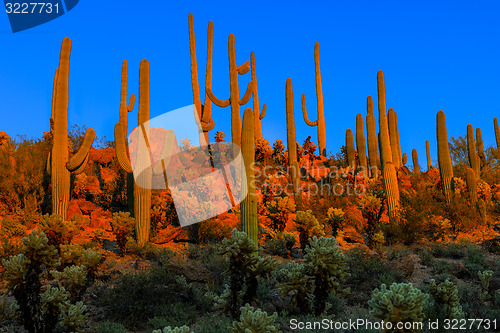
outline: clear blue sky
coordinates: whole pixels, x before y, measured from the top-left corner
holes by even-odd
[[[293,79],[297,138],[301,142],[310,134],[316,142],[316,129],[303,123],[300,106],[300,95],[306,93],[311,118],[315,120],[314,41],[319,40],[327,132],[327,150],[336,153],[344,142],[346,128],[355,128],[355,117],[358,112],[366,113],[366,97],[371,94],[376,101],[376,72],[381,69],[385,72],[388,106],[397,110],[402,148],[410,157],[412,147],[418,150],[422,165],[425,158],[425,140],[429,139],[434,160],[436,155],[435,117],[439,109],[445,110],[449,136],[464,135],[468,123],[481,128],[486,145],[494,145],[493,118],[498,115],[500,87],[500,37],[499,1],[342,1],[242,1],[116,1],[82,0],[75,8],[56,20],[23,32],[12,34],[6,14],[0,14],[0,38],[2,42],[0,57],[0,129],[12,136],[19,134],[38,137],[49,128],[53,74],[57,66],[61,41],[66,35],[72,38],[69,123],[94,127],[98,135],[113,139],[113,128],[118,119],[121,65],[124,58],[129,62],[129,93],[137,93],[139,63],[142,58],[149,58],[151,71],[151,115],[155,116],[192,103],[188,33],[188,12],[194,13],[199,72],[203,85],[206,54],[206,31],[208,20],[214,21],[214,92],[221,99],[229,95],[227,39],[229,33],[235,33],[238,65],[249,58],[251,51],[255,51],[260,101],[268,104],[268,112],[262,124],[265,137],[271,142],[278,138],[286,139],[285,106],[285,81],[289,77]],[[230,109],[213,108],[216,129],[230,135]],[[129,129],[137,125],[137,107],[129,117]],[[242,94],[248,80],[248,75],[240,81]]]

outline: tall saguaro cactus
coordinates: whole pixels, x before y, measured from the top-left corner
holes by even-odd
[[[345,144],[347,159],[348,167],[355,169],[356,165],[355,164],[355,148],[354,144],[353,133],[351,129],[350,128],[346,130],[346,146]]]
[[[250,64],[248,60],[241,65],[237,67],[235,52],[235,39],[234,34],[230,33],[228,40],[229,70],[230,82],[230,97],[226,100],[219,100],[213,93],[211,87],[207,87],[206,90],[207,95],[213,103],[220,107],[226,107],[231,106],[231,120],[232,144],[241,145],[241,119],[240,106],[246,104],[250,99],[254,90],[253,81],[249,82],[246,92],[240,101],[239,96],[239,89],[238,76],[246,74],[250,69]]]
[[[258,245],[258,230],[257,207],[257,201],[255,183],[255,172],[254,168],[255,154],[255,138],[254,129],[255,125],[254,118],[254,113],[250,108],[246,108],[243,116],[242,137],[241,148],[246,176],[246,180],[245,184],[242,184],[242,188],[246,187],[248,191],[247,195],[241,203],[241,216],[242,230],[247,233],[248,237],[254,241],[254,244]]]
[[[62,43],[59,62],[59,66],[56,72],[53,93],[53,101],[51,119],[51,128],[53,136],[53,144],[49,159],[50,168],[47,170],[51,173],[52,189],[52,206],[53,214],[61,215],[63,219],[67,218],[70,194],[70,173],[82,173],[88,161],[90,149],[95,137],[95,131],[90,127],[86,132],[81,146],[78,152],[69,159],[68,144],[68,111],[69,91],[68,87],[69,77],[69,70],[71,47],[71,41],[69,37],[65,37]]]
[[[291,174],[291,178],[294,191],[295,201],[298,202],[299,188],[300,184],[299,173],[299,169],[297,157],[297,145],[295,129],[295,123],[293,101],[293,90],[292,81],[289,77],[286,82],[286,113],[287,135],[288,159],[288,163],[290,170]]]
[[[396,172],[392,159],[391,145],[390,141],[388,124],[386,112],[385,85],[384,75],[382,71],[378,71],[377,76],[378,103],[379,117],[379,141],[381,154],[383,178],[389,215],[390,220],[397,223],[399,220],[400,197]]]
[[[430,145],[428,140],[426,140],[426,149],[427,165],[427,170],[429,171],[432,167],[431,157],[430,150]]]
[[[209,142],[209,131],[213,129],[215,125],[211,115],[212,107],[212,103],[205,92],[204,106],[201,103],[197,64],[195,37],[193,16],[190,12],[188,17],[189,29],[190,52],[191,62],[191,76],[193,95],[193,99],[197,114],[195,118],[201,131],[200,132],[200,145],[204,140],[207,145]],[[212,69],[213,47],[213,25],[212,21],[209,21],[208,26],[207,49],[206,81],[206,91],[212,87]]]
[[[398,142],[397,124],[396,113],[391,107],[388,111],[388,118],[389,134],[391,147],[392,157],[393,163],[396,169],[402,167],[401,160],[401,156],[399,155]]]
[[[321,77],[319,55],[319,43],[317,40],[315,43],[314,53],[315,67],[316,85],[317,105],[318,119],[313,122],[310,121],[307,114],[306,102],[306,98],[304,94],[302,96],[302,110],[304,119],[307,125],[312,127],[317,126],[318,136],[318,144],[320,155],[326,156],[326,133],[325,120],[323,99],[323,95]]]
[[[373,178],[378,178],[378,165],[379,161],[378,144],[375,119],[374,112],[373,101],[371,96],[367,96],[367,113],[366,117],[367,137],[368,152],[370,168],[371,173]]]
[[[136,235],[138,244],[142,245],[149,240],[150,227],[151,189],[152,175],[153,173],[147,143],[138,139],[137,148],[136,163],[135,167],[142,171],[135,180],[134,185],[134,214],[136,221]],[[149,62],[144,58],[140,63],[139,82],[139,96],[138,127],[146,140],[149,137],[150,101]],[[127,147],[125,139],[126,135],[121,121],[115,124],[115,131],[116,153],[119,164],[126,173],[133,173],[133,168],[127,152]]]
[[[474,171],[470,168],[466,168],[466,182],[469,195],[469,198],[472,205],[475,206],[477,202],[477,183]]]
[[[418,154],[416,149],[413,149],[412,152],[413,170],[413,172],[417,174],[420,173],[420,169],[418,159]]]
[[[267,108],[266,104],[263,105],[262,111],[260,111],[258,92],[257,83],[256,69],[255,60],[255,55],[253,51],[251,53],[251,71],[252,79],[254,87],[253,98],[253,106],[255,117],[255,140],[263,138],[261,121],[265,116]]]
[[[498,123],[498,119],[496,118],[494,118],[494,129],[496,141],[497,146],[497,150],[500,150],[500,131]]]
[[[471,124],[467,124],[467,137],[468,153],[468,157],[470,166],[474,171],[477,179],[478,178],[480,177],[480,161],[479,157],[477,153],[476,146],[474,138],[474,132],[473,128]]]
[[[478,155],[480,159],[480,166],[483,167],[486,165],[486,159],[483,141],[482,136],[481,130],[478,126],[478,128],[476,128],[476,137],[477,149]]]
[[[447,133],[446,121],[445,114],[441,109],[437,114],[437,141],[438,157],[439,169],[441,178],[442,188],[447,202],[450,203],[452,198],[453,190],[454,186],[453,181],[453,168],[449,148]]]
[[[364,177],[367,178],[368,176],[368,169],[366,151],[366,147],[364,130],[363,125],[363,117],[361,113],[358,113],[356,117],[356,144],[359,160],[360,165],[363,169]]]

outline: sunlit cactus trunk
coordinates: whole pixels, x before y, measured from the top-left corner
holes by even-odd
[[[352,130],[350,128],[346,130],[346,144],[345,144],[347,159],[348,167],[352,168],[354,170],[356,166],[355,163],[355,150],[353,134]]]
[[[289,77],[286,82],[286,113],[287,135],[288,157],[288,161],[291,177],[294,193],[296,203],[298,202],[299,196],[300,179],[297,155],[297,145],[295,129],[295,123],[293,101],[293,90],[292,81]]]
[[[471,204],[475,206],[477,202],[477,183],[474,171],[470,168],[466,168],[466,182],[469,195],[469,199]]]
[[[413,149],[412,152],[413,170],[413,172],[417,174],[420,173],[420,170],[418,158],[418,154],[416,149]]]
[[[467,137],[468,153],[468,157],[470,166],[474,171],[476,178],[480,178],[480,160],[478,155],[474,137],[474,132],[473,128],[471,124],[467,124]]]
[[[254,119],[254,112],[248,107],[244,112],[243,119],[241,148],[244,164],[244,168],[246,175],[246,179],[244,184],[242,184],[242,188],[246,187],[248,191],[247,195],[241,203],[241,216],[242,230],[247,233],[248,237],[254,241],[254,244],[258,245],[258,226],[257,205],[257,201],[255,183],[255,172],[254,167],[255,163],[255,139],[254,128],[255,124]]]
[[[438,160],[442,186],[443,192],[445,196],[447,202],[450,203],[452,198],[454,185],[453,182],[453,168],[449,148],[445,114],[441,109],[437,114],[437,138]]]
[[[393,163],[396,169],[398,169],[402,167],[401,160],[401,156],[399,155],[398,142],[397,126],[396,113],[391,107],[388,111],[388,119],[389,133],[391,149]]]
[[[251,53],[251,70],[252,80],[254,84],[253,100],[253,104],[255,123],[255,140],[263,138],[262,128],[261,121],[264,117],[266,113],[267,106],[265,103],[263,106],[262,111],[260,111],[259,98],[257,84],[256,68],[255,61],[255,55],[253,51]]]
[[[368,96],[367,101],[367,113],[366,117],[367,137],[368,152],[370,169],[371,176],[376,179],[378,176],[379,154],[378,151],[379,150],[377,136],[375,119],[374,112],[373,101],[371,96]]]
[[[497,150],[500,150],[500,131],[498,123],[498,119],[496,118],[494,118],[494,129],[496,141],[497,146]]]
[[[378,104],[379,116],[379,142],[381,154],[383,178],[389,215],[389,219],[395,223],[399,222],[400,197],[396,172],[392,159],[391,145],[389,135],[389,131],[386,111],[385,88],[384,75],[382,71],[378,71],[377,76]]]
[[[426,140],[426,149],[427,165],[427,170],[429,171],[432,167],[431,157],[430,150],[430,145],[428,140]]]
[[[363,125],[363,117],[361,113],[358,113],[356,117],[356,145],[358,153],[359,161],[361,167],[365,178],[369,177],[368,176],[368,166],[366,152],[366,147],[364,130]]]
[[[478,128],[476,128],[476,139],[477,149],[478,155],[480,159],[480,166],[481,168],[485,166],[486,164],[486,159],[483,141],[482,136],[481,130],[478,126]]]
[[[53,101],[51,123],[51,128],[53,135],[53,146],[49,157],[48,170],[51,174],[52,188],[52,214],[61,215],[64,220],[67,218],[70,194],[70,173],[77,174],[83,172],[88,160],[89,154],[95,135],[94,129],[90,128],[86,131],[82,144],[78,152],[69,159],[68,144],[68,111],[69,91],[68,87],[69,77],[69,65],[71,49],[71,41],[69,37],[65,37],[62,43],[58,70],[56,70],[55,81],[53,92]]]

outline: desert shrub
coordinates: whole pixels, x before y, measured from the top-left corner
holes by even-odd
[[[128,332],[124,326],[122,324],[116,323],[110,321],[106,321],[101,323],[97,324],[97,333],[126,333]]]
[[[464,244],[456,243],[450,243],[446,244],[442,243],[433,243],[430,249],[432,254],[436,257],[443,258],[461,259],[461,258],[465,257],[466,253],[466,248]]]
[[[305,250],[307,244],[310,238],[317,236],[321,237],[325,235],[323,226],[319,224],[319,223],[315,216],[313,215],[311,209],[306,211],[297,211],[296,217],[293,220],[295,224],[295,228],[299,231],[299,239],[300,245],[302,250]]]
[[[69,244],[78,230],[78,226],[74,222],[70,221],[64,221],[60,215],[51,215],[47,214],[42,216],[39,225],[39,230],[45,234],[49,241],[49,245],[53,245],[59,248],[64,244]]]
[[[372,249],[374,242],[374,237],[376,230],[379,225],[383,209],[382,200],[376,196],[372,195],[367,195],[362,198],[359,202],[359,207],[361,211],[362,215],[366,220],[366,224],[365,231],[367,235],[368,241],[368,246]]]
[[[340,288],[341,283],[345,282],[346,277],[348,276],[345,256],[338,247],[335,238],[327,238],[323,237],[319,238],[315,236],[309,242],[305,249],[305,256],[307,267],[307,273],[314,277],[314,311],[317,316],[321,315],[325,310],[326,300],[330,291],[335,293],[345,291]]]
[[[263,167],[267,166],[266,165],[268,160],[272,157],[273,151],[267,139],[263,138],[260,138],[255,141],[255,162],[260,164]]]
[[[277,231],[276,232],[270,231],[270,238],[267,242],[267,247],[268,245],[269,250],[272,254],[283,255],[288,255],[292,250],[292,249],[296,243],[296,233],[281,232]]]
[[[311,139],[311,136],[308,136],[304,141],[300,150],[301,155],[308,155],[310,159],[311,160],[315,158],[315,154],[317,147]]]
[[[284,154],[285,150],[286,150],[282,140],[278,139],[273,143],[273,149],[272,156],[276,164],[281,165],[285,165],[286,163],[285,157]]]
[[[199,243],[203,244],[214,243],[219,243],[225,238],[230,237],[231,233],[231,227],[224,223],[216,219],[210,219],[203,222],[198,223],[199,227],[198,232],[198,239]]]
[[[272,201],[267,203],[265,209],[265,214],[272,222],[273,229],[281,232],[285,229],[286,225],[289,220],[290,216],[295,210],[295,204],[287,197],[275,197]]]
[[[466,249],[466,253],[464,261],[465,267],[471,276],[477,276],[478,272],[486,269],[487,267],[484,256],[485,255],[485,251],[476,245],[470,244]]]
[[[171,195],[169,191],[152,191],[151,214],[151,224],[152,230],[156,232],[161,229],[165,228],[169,225],[175,224],[177,217],[173,202]]]
[[[327,224],[331,226],[331,233],[333,237],[336,237],[344,219],[344,215],[345,215],[344,211],[341,209],[337,209],[332,207],[328,209],[327,216]]]
[[[245,306],[240,309],[241,313],[239,321],[234,321],[232,327],[229,327],[229,331],[235,333],[245,333],[249,332],[260,333],[277,333],[278,331],[276,327],[274,326],[274,322],[278,315],[276,312],[270,316],[265,312],[259,309],[255,310],[250,304],[246,304]]]
[[[426,266],[432,266],[434,262],[435,259],[432,252],[428,249],[423,249],[425,250],[420,251],[419,256],[421,260],[421,263]]]
[[[27,230],[28,229],[17,220],[13,218],[9,217],[5,217],[1,222],[1,228],[0,232],[1,236],[4,236],[8,238],[15,237],[24,236]]]
[[[163,328],[163,330],[153,330],[153,332],[151,333],[188,333],[190,329],[189,328],[189,327],[185,325],[181,327],[176,327],[172,328],[169,326]]]
[[[121,256],[125,254],[127,249],[127,243],[128,239],[127,238],[132,236],[134,231],[135,223],[135,218],[131,217],[129,212],[117,212],[119,213],[114,213],[112,219],[110,223],[112,229],[112,233],[115,235],[116,239],[117,245],[121,252]]]
[[[10,300],[6,298],[7,294],[3,294],[0,298],[0,322],[4,322],[10,320],[15,320],[19,313],[19,305],[18,305],[16,300]]]
[[[428,295],[423,293],[418,289],[414,287],[411,283],[399,283],[401,284],[393,283],[388,290],[385,284],[382,284],[380,289],[375,289],[372,295],[372,299],[368,303],[371,309],[369,313],[376,318],[387,322],[391,322],[395,328],[397,322],[412,322],[414,323],[423,321],[424,317],[423,308],[423,303],[428,297]],[[402,330],[402,332],[413,332],[413,330]]]

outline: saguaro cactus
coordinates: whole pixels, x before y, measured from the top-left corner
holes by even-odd
[[[477,183],[474,171],[470,168],[466,168],[466,179],[467,187],[469,195],[470,203],[474,206],[476,206],[477,200]]]
[[[413,149],[412,152],[413,170],[413,172],[417,174],[420,173],[418,158],[418,154],[416,149]]]
[[[448,203],[452,202],[451,201],[452,195],[454,191],[453,176],[453,168],[450,154],[448,141],[446,123],[445,113],[441,110],[437,114],[437,138],[438,160],[442,186],[443,192]]]
[[[300,182],[299,175],[300,177],[297,156],[297,145],[295,129],[294,109],[293,104],[293,90],[292,81],[289,77],[286,82],[286,113],[287,135],[288,157],[289,166],[291,174],[291,178],[293,186],[295,199],[296,203],[298,202],[298,198]]]
[[[405,166],[408,160],[407,154],[405,153],[404,152],[402,156],[401,167]]]
[[[371,96],[367,96],[367,113],[366,118],[367,136],[367,140],[369,160],[370,169],[372,177],[377,178],[378,176],[378,165],[379,161],[377,136],[374,112],[373,101]]]
[[[365,178],[369,177],[368,176],[368,169],[366,151],[366,147],[364,130],[363,125],[363,117],[361,113],[358,113],[356,117],[356,146],[358,154],[360,166],[362,167]]]
[[[71,41],[69,37],[65,37],[62,43],[59,62],[59,66],[56,72],[53,93],[53,101],[51,119],[51,128],[53,136],[53,144],[48,163],[51,176],[52,186],[52,204],[53,214],[61,215],[63,219],[67,219],[67,213],[69,204],[70,190],[70,173],[80,174],[84,169],[87,163],[91,146],[95,137],[95,131],[90,127],[86,132],[81,146],[78,152],[69,159],[68,144],[68,109],[69,91],[68,87],[69,75],[69,67],[71,48]]]
[[[379,141],[381,153],[383,178],[389,216],[390,220],[396,223],[399,221],[399,216],[400,198],[396,171],[392,160],[392,156],[387,117],[386,112],[385,87],[384,75],[382,71],[378,71],[377,76],[378,103],[379,117]]]
[[[478,178],[480,177],[480,161],[479,157],[477,153],[476,146],[474,138],[474,132],[473,128],[471,124],[467,124],[467,137],[468,153],[468,157],[470,166],[474,171],[477,179]]]
[[[258,92],[257,83],[256,69],[255,60],[255,55],[253,51],[251,53],[251,71],[252,79],[254,87],[253,98],[253,104],[255,123],[255,140],[263,138],[262,130],[261,121],[265,116],[267,108],[266,104],[263,105],[262,111],[260,111]]]
[[[241,148],[246,176],[246,180],[245,184],[242,184],[242,188],[246,187],[248,190],[248,194],[242,202],[241,205],[241,215],[242,231],[246,232],[249,238],[253,240],[254,244],[258,245],[258,230],[257,207],[255,181],[254,160],[255,162],[255,138],[254,129],[255,125],[254,118],[254,113],[250,108],[246,108],[243,116],[242,137]]]
[[[326,132],[324,111],[322,86],[321,77],[319,55],[319,43],[320,42],[316,41],[314,51],[316,83],[317,106],[318,114],[318,119],[313,122],[310,121],[307,114],[306,102],[306,98],[304,94],[302,96],[302,110],[304,119],[307,125],[312,126],[312,127],[317,126],[318,136],[318,141],[319,151],[321,155],[326,156]]]
[[[211,87],[207,87],[206,90],[207,95],[213,103],[220,107],[226,107],[231,106],[231,120],[232,144],[241,145],[241,121],[240,106],[246,104],[250,99],[254,90],[253,81],[249,82],[246,92],[240,101],[239,96],[239,90],[238,75],[245,75],[250,69],[250,65],[249,61],[244,62],[241,66],[236,66],[235,45],[235,39],[234,34],[230,33],[228,40],[229,70],[230,82],[230,97],[226,100],[219,100],[213,93]]]
[[[397,122],[396,117],[396,113],[391,107],[388,111],[388,119],[389,133],[391,148],[392,157],[393,163],[396,169],[400,168],[402,166],[401,163],[401,157],[399,154],[398,145]]]
[[[346,143],[345,147],[346,147],[347,160],[348,166],[354,169],[356,167],[355,164],[355,149],[353,135],[352,131],[350,128],[346,130]]]
[[[142,143],[138,140],[136,163],[136,168],[143,170],[134,183],[134,214],[136,221],[136,235],[138,244],[142,245],[149,240],[150,227],[151,189],[152,173],[151,162],[148,149],[146,143]],[[139,99],[138,126],[145,138],[149,137],[150,104],[149,101],[150,85],[149,78],[149,63],[145,58],[140,63],[139,84]],[[125,139],[126,133],[121,122],[115,123],[115,132],[116,152],[118,161],[123,170],[128,173],[132,173],[133,169],[127,151],[127,147]],[[137,186],[138,182],[141,186]]]
[[[483,141],[482,136],[481,130],[478,126],[478,128],[476,128],[476,134],[477,152],[480,159],[480,166],[483,167],[486,165],[486,158],[485,154]]]
[[[497,146],[497,149],[500,150],[500,131],[498,123],[498,119],[496,118],[494,118],[494,129]]]
[[[427,170],[430,170],[432,167],[431,157],[430,150],[430,145],[428,140],[426,140],[426,149],[427,165]]]
[[[193,99],[197,114],[194,116],[200,129],[200,145],[204,140],[208,145],[209,141],[209,131],[213,129],[215,125],[211,116],[212,108],[212,103],[205,92],[204,106],[201,103],[198,75],[196,49],[193,16],[190,12],[188,17],[191,65],[191,76],[193,95]],[[206,81],[206,88],[211,90],[212,84],[212,75],[213,41],[213,25],[212,21],[209,21],[208,26],[207,49]]]

